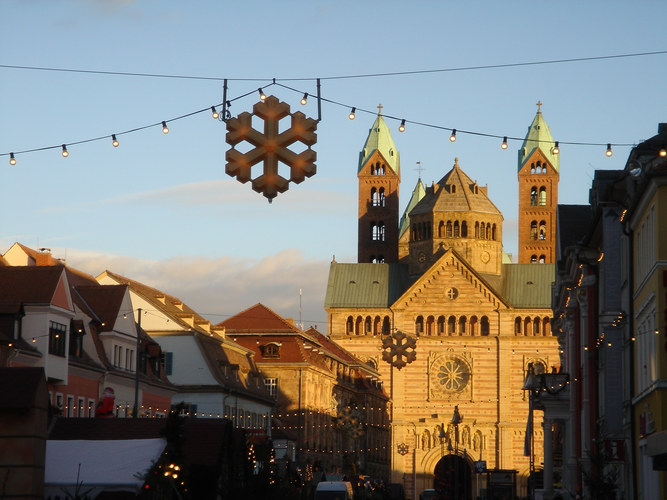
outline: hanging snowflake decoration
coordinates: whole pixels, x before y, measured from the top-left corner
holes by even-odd
[[[403,456],[409,453],[409,445],[405,443],[399,443],[397,446],[397,452],[401,455]]]
[[[338,412],[336,423],[339,429],[349,432],[353,438],[359,438],[363,433],[363,425],[361,419],[361,413],[357,407],[350,406],[346,406]]]
[[[290,105],[270,95],[264,101],[256,103],[253,107],[253,113],[244,112],[226,122],[226,141],[231,147],[226,154],[226,173],[242,183],[252,181],[252,189],[262,194],[271,202],[273,198],[287,190],[290,182],[301,183],[306,177],[310,177],[316,173],[316,152],[310,148],[316,143],[317,120],[306,118],[302,112],[290,113]],[[298,154],[288,148],[299,141],[308,148]],[[262,133],[255,129],[252,123],[253,116],[260,118],[264,125]],[[252,167],[263,161],[263,174],[252,177]],[[288,117],[292,118],[290,127],[280,132],[280,121]],[[289,168],[289,179],[279,174],[279,164],[283,164]],[[244,153],[234,148],[244,142],[251,146],[250,150]]]
[[[382,355],[383,359],[400,370],[402,368],[416,359],[416,339],[408,336],[401,331],[397,331],[383,339],[382,344],[383,351]]]

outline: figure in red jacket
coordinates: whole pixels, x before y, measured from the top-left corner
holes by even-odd
[[[110,418],[114,417],[115,397],[114,390],[110,387],[105,387],[102,399],[98,404],[95,411],[95,417],[102,418]]]

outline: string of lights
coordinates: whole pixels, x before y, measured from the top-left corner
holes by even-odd
[[[17,165],[17,155],[59,149],[63,157],[69,157],[70,151],[66,148],[109,139],[114,147],[118,147],[120,143],[117,137],[159,126],[164,134],[169,133],[168,123],[191,117],[206,112],[211,112],[214,119],[223,121],[227,118],[220,115],[217,108],[222,107],[226,109],[233,102],[253,94],[258,90],[260,100],[264,100],[266,95],[262,89],[276,85],[304,96],[300,100],[301,104],[306,105],[309,93],[302,89],[298,89],[279,83],[278,79],[273,78],[271,82],[255,90],[249,91],[220,103],[165,120],[158,121],[123,131],[75,141],[69,141],[56,145],[37,147],[0,153],[0,156],[7,156],[11,165]],[[465,135],[502,140],[500,147],[504,150],[508,149],[508,141],[523,141],[524,137],[513,135],[501,135],[472,130],[465,130],[387,114],[383,114],[384,118],[399,122],[398,130],[403,133],[408,125],[412,125],[450,132],[449,140],[453,143],[459,135]],[[557,141],[548,145],[555,154],[559,154],[561,145],[606,147],[605,154],[608,158],[613,155],[612,146],[626,147],[633,146],[636,142],[615,142],[603,143],[587,141]],[[350,110],[348,117],[353,120],[358,112],[375,115],[375,111],[334,100],[320,97],[323,102]],[[421,72],[399,72],[392,73],[328,77],[324,79],[361,78],[376,76],[388,76],[402,74],[416,74]],[[44,68],[21,66],[0,65],[5,68],[79,72],[95,72],[87,70],[74,70],[62,68]],[[642,55],[655,55],[667,53],[666,50],[651,53],[631,54],[612,56],[602,56],[598,59],[618,57],[632,57]],[[167,77],[167,75],[132,74],[128,73],[98,72],[104,74],[117,74],[121,75]],[[566,62],[566,60],[526,63],[517,63],[513,65],[543,64],[558,62]],[[439,70],[425,70],[422,72],[434,72],[451,71],[455,69],[443,69]],[[460,68],[457,70],[491,68],[479,66],[475,67]],[[315,80],[312,78],[304,79],[283,79],[283,81],[298,80]],[[258,79],[236,79],[236,81],[255,81]],[[175,78],[186,78],[182,75],[171,75]],[[581,58],[578,60],[591,60],[596,58]],[[508,65],[495,65],[495,67],[512,66]],[[204,77],[189,77],[200,79]],[[219,79],[225,81],[234,79]]]

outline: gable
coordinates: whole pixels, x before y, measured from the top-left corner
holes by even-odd
[[[62,273],[56,287],[51,301],[52,305],[60,307],[67,310],[73,310],[73,308],[69,291],[69,287],[67,283],[66,277],[64,273]]]
[[[444,308],[460,311],[469,311],[473,313],[507,307],[507,303],[500,294],[495,291],[486,280],[456,254],[454,250],[450,249],[446,252],[404,292],[391,308],[398,309],[415,308],[426,310],[431,306],[440,310]]]

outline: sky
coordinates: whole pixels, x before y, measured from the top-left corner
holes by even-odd
[[[401,211],[420,176],[426,185],[439,180],[453,167],[455,157],[468,176],[489,187],[489,197],[504,214],[504,250],[516,255],[517,185],[517,152],[537,111],[537,101],[561,151],[560,204],[586,204],[595,169],[623,169],[632,145],[657,134],[658,123],[667,121],[667,53],[629,57],[610,56],[667,51],[664,23],[667,1],[639,1],[483,2],[365,0],[255,1],[89,0],[2,0],[0,40],[0,253],[17,241],[32,248],[46,248],[73,267],[96,276],[107,269],[176,296],[215,324],[259,302],[280,314],[326,333],[325,293],[330,261],[355,262],[357,245],[357,171],[359,155],[380,105],[401,157]],[[317,118],[316,79],[321,81],[321,119],[317,127],[317,173],[277,196],[272,203],[225,173],[225,122],[211,118],[210,107],[222,104],[223,79],[227,79],[231,116],[253,111],[259,87],[312,118]],[[500,150],[502,136],[510,138],[508,150]],[[118,134],[119,148],[111,146],[110,134]],[[451,128],[457,128],[457,142],[448,141]],[[304,107],[298,102],[306,91],[311,96]],[[612,143],[613,157],[605,157],[606,143]],[[69,157],[61,157],[61,144],[68,144]],[[352,106],[357,107],[356,120],[347,118]],[[160,122],[166,121],[171,132],[162,134]],[[15,152],[17,165],[9,165],[9,152]],[[406,119],[406,131],[398,132],[399,120]]]

